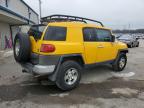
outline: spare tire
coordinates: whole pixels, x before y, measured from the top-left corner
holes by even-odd
[[[14,57],[17,62],[28,62],[30,57],[31,47],[30,39],[28,35],[29,34],[21,33],[17,33],[14,40],[14,46],[13,50],[14,54]]]

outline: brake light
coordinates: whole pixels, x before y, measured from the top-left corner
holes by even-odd
[[[42,44],[40,51],[43,52],[54,52],[55,50],[55,46],[51,44]]]

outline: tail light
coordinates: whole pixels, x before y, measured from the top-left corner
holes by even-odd
[[[42,44],[40,51],[43,52],[54,52],[55,50],[55,46],[51,44]]]

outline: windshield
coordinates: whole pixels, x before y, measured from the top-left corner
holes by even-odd
[[[41,32],[41,34],[44,30],[46,26],[47,25],[41,24],[37,25],[34,25],[30,26],[32,25],[27,25],[19,26],[20,30],[20,32],[24,33],[28,33],[29,34],[31,32]]]
[[[33,33],[42,34],[42,33],[44,30],[46,26],[47,25],[35,25],[31,26],[28,32],[29,35],[33,35],[30,33]]]
[[[41,37],[46,26],[47,25],[41,24],[37,25],[35,25],[31,26],[27,33],[28,33],[29,36],[33,36],[35,38],[33,39],[39,40],[37,39],[41,39]]]

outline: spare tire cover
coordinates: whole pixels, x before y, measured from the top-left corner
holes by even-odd
[[[13,47],[14,53],[14,57],[17,62],[28,62],[29,61],[31,49],[30,38],[28,35],[29,34],[21,33],[17,33],[14,40],[14,49]]]

